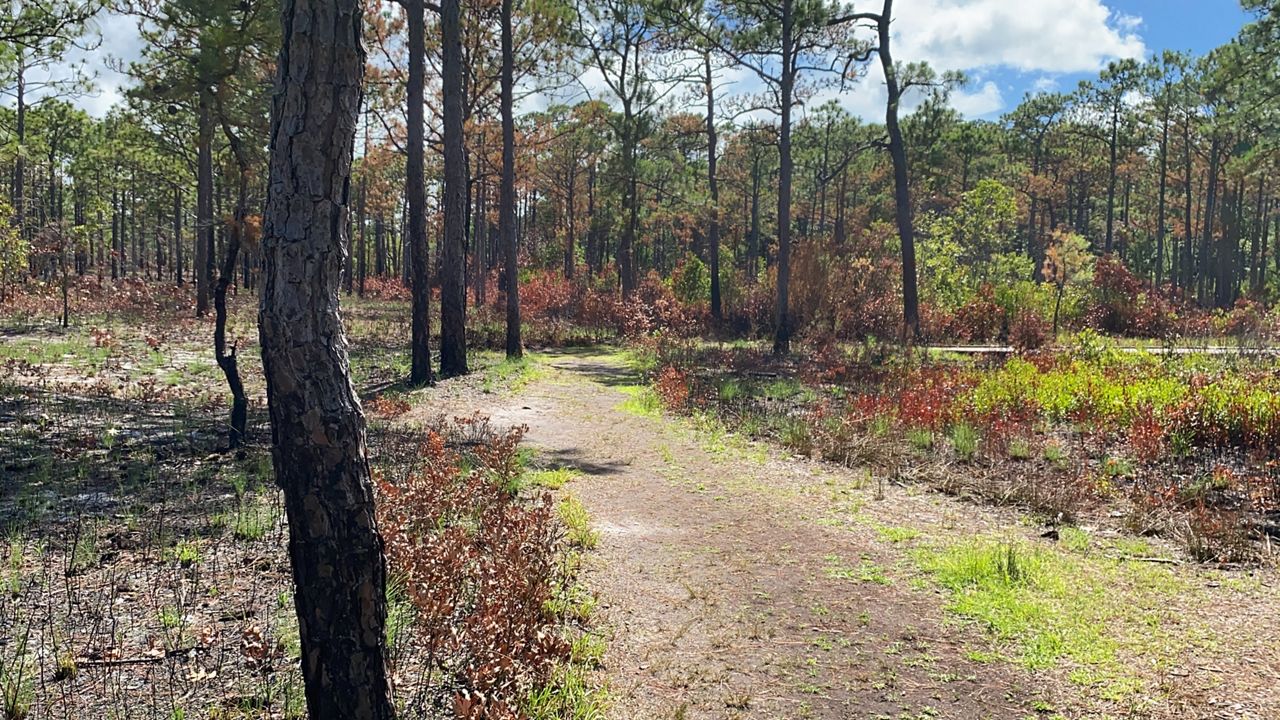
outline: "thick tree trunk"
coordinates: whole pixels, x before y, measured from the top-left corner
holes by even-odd
[[[464,150],[463,123],[462,43],[460,19],[460,0],[441,0],[444,174],[444,231],[441,268],[441,322],[440,375],[447,378],[468,373],[466,353],[464,261],[466,222],[467,163]]]
[[[412,298],[410,384],[425,385],[434,381],[430,348],[430,295],[429,252],[426,229],[424,163],[425,23],[424,0],[402,0],[408,19],[408,38],[409,66],[407,96],[407,156],[405,189],[407,206],[407,244],[410,257]]]
[[[504,259],[504,270],[506,281],[506,357],[518,358],[523,355],[519,298],[519,278],[515,207],[515,143],[513,101],[513,75],[512,0],[502,0],[501,9],[502,58],[501,97],[502,132],[502,163],[499,208],[499,230]],[[572,233],[570,233],[570,250],[572,254]],[[572,275],[572,266],[570,262],[568,275]]]
[[[271,132],[271,158],[263,237],[263,286],[259,325],[273,433],[273,459],[278,482],[284,491],[290,531],[289,548],[297,590],[295,597],[308,714],[311,720],[388,720],[395,717],[385,660],[386,574],[382,543],[376,527],[373,491],[366,454],[364,417],[348,371],[347,345],[338,309],[353,139],[361,95],[364,52],[360,45],[361,4],[355,0],[284,0],[282,11],[284,45],[280,53]]]

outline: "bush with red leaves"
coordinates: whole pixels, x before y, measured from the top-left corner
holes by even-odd
[[[509,490],[520,470],[515,456],[523,427],[501,434],[490,429],[486,420],[478,417],[442,422],[422,440],[419,463],[402,478],[377,477],[378,518],[394,586],[401,589],[414,609],[415,623],[407,630],[437,702],[451,702],[457,718],[521,718],[520,702],[532,688],[548,683],[555,665],[568,659],[570,649],[563,630],[565,621],[549,608],[566,579],[564,533],[548,494],[526,499]]]
[[[1038,350],[1046,345],[1052,332],[1051,323],[1034,310],[1024,309],[1018,312],[1009,323],[1009,330],[1008,339],[1010,344],[1020,352],[1025,352]]]
[[[1170,300],[1143,280],[1134,275],[1116,255],[1107,255],[1097,260],[1094,272],[1093,291],[1093,303],[1086,316],[1090,326],[1110,334],[1135,337],[1164,337],[1177,329],[1177,316]]]
[[[688,374],[674,366],[668,365],[662,369],[655,382],[655,391],[665,407],[675,412],[682,412],[687,409],[689,404],[690,388]]]
[[[366,277],[364,284],[364,297],[377,300],[408,301],[411,297],[411,289],[402,282],[400,278],[386,277]]]

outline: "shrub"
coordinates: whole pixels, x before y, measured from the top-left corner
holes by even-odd
[[[671,275],[671,287],[675,297],[682,303],[693,305],[709,302],[711,286],[711,280],[710,273],[705,263],[693,253],[688,253],[678,262]]]
[[[497,481],[515,462],[515,445],[510,438],[488,434],[484,439],[490,448],[470,457],[473,467],[446,444],[446,433],[465,438],[487,433],[487,424],[473,422],[431,430],[422,443],[419,463],[399,482],[377,476],[379,526],[386,542],[388,564],[415,610],[417,621],[411,630],[432,669],[459,685],[453,701],[463,717],[518,717],[517,707],[531,690],[550,681],[556,665],[569,659],[571,648],[557,627],[560,618],[547,610],[555,592],[564,582],[561,558],[564,534],[549,495],[522,501]]]
[[[1094,269],[1093,303],[1088,313],[1088,321],[1092,327],[1111,334],[1144,337],[1162,337],[1171,333],[1176,327],[1177,318],[1169,301],[1165,296],[1132,273],[1118,257],[1110,255],[1099,258]]]
[[[675,412],[682,412],[688,409],[690,392],[688,374],[673,366],[667,365],[660,373],[655,383],[655,391],[661,399],[664,406]]]
[[[1009,341],[1016,350],[1023,351],[1031,351],[1039,349],[1047,343],[1051,330],[1050,322],[1033,309],[1026,308],[1019,311],[1010,323],[1009,330]]]

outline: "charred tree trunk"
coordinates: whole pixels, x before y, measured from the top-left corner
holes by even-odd
[[[886,109],[886,127],[889,137],[889,151],[894,169],[894,178],[896,217],[901,247],[904,318],[904,333],[908,341],[919,336],[918,296],[913,220],[909,184],[909,171],[905,145],[898,119],[899,104],[901,92],[890,48],[890,25],[892,18],[892,0],[885,0],[882,12],[878,19],[878,33],[879,37],[878,54],[885,74],[888,97]]]
[[[713,319],[718,322],[722,319],[719,251],[720,239],[719,196],[717,170],[717,137],[715,123],[714,80],[712,73],[710,49],[703,53],[707,110],[706,126],[708,150],[708,186],[711,206],[707,237],[708,241],[709,267],[711,277],[710,296],[710,308]]]
[[[789,308],[789,289],[793,168],[791,134],[791,121],[795,72],[794,45],[794,0],[783,0],[782,7],[781,67],[779,79],[781,114],[779,134],[778,231],[779,242],[777,276],[777,290],[773,352],[780,355],[788,353],[790,349],[791,327]]]
[[[464,263],[466,223],[467,163],[464,150],[463,121],[462,43],[460,17],[460,0],[441,0],[444,174],[444,232],[441,267],[441,322],[440,375],[446,378],[467,374],[465,318],[465,286]]]
[[[248,189],[250,169],[239,140],[224,122],[224,132],[228,138],[237,162],[239,173],[233,223],[224,246],[224,255],[219,279],[214,289],[215,328],[214,337],[215,359],[227,382],[233,397],[228,438],[230,448],[239,448],[243,443],[246,431],[248,400],[238,368],[237,349],[233,343],[228,351],[226,336],[227,306],[227,292],[235,277],[248,209]]]
[[[278,483],[283,487],[290,531],[289,548],[295,582],[302,669],[310,720],[392,720],[395,716],[385,658],[386,568],[374,511],[374,496],[366,454],[364,417],[348,372],[347,345],[338,310],[352,149],[365,58],[360,42],[361,4],[353,0],[284,0],[282,11],[284,45],[280,53],[271,132],[271,159],[263,238],[263,286],[259,325],[273,433],[273,458]]]
[[[402,0],[408,19],[408,42],[409,62],[407,110],[407,156],[405,189],[408,215],[406,243],[410,254],[412,299],[411,328],[411,360],[410,383],[414,385],[429,385],[434,379],[430,349],[430,295],[429,253],[426,230],[424,160],[425,146],[424,134],[425,38],[425,0]]]
[[[499,207],[499,222],[500,242],[503,251],[506,286],[506,357],[519,358],[523,355],[519,298],[519,278],[515,207],[515,142],[513,104],[513,75],[512,0],[501,0],[501,39],[502,65],[501,76],[502,162]],[[570,232],[569,247],[572,254],[572,232]],[[572,276],[571,259],[567,275]]]

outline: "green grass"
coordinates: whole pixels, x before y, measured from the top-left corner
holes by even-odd
[[[530,720],[605,720],[608,707],[608,693],[590,680],[588,667],[581,663],[569,663],[561,665],[554,670],[548,683],[532,690],[525,698],[524,709]]]
[[[588,513],[580,501],[570,495],[562,499],[557,505],[557,511],[560,518],[566,527],[568,541],[573,545],[585,549],[595,548],[599,540],[599,534],[591,528]]]
[[[913,540],[921,536],[921,532],[913,528],[905,527],[883,526],[876,526],[876,532],[881,538],[891,543],[897,544]]]
[[[826,566],[823,574],[830,579],[847,580],[877,584],[886,586],[893,583],[885,573],[883,569],[865,557],[861,559],[857,567],[846,566],[839,556],[831,555],[826,557]]]
[[[514,359],[503,357],[497,362],[484,367],[481,387],[483,392],[490,393],[503,389],[512,393],[521,391],[529,384],[545,374],[545,367],[537,355],[526,353],[522,357]]]
[[[521,485],[527,487],[539,487],[551,490],[559,490],[567,483],[582,477],[582,473],[574,468],[566,468],[562,467],[528,471],[524,474]]]
[[[654,390],[646,386],[632,385],[617,388],[628,397],[619,405],[618,409],[629,414],[645,417],[656,417],[661,415],[662,409],[661,399]]]
[[[28,645],[30,638],[30,626],[22,634],[15,637],[15,642],[11,643],[11,647],[0,647],[0,714],[7,720],[21,720],[27,716],[31,709],[34,693],[34,683],[37,673],[34,660],[28,652]]]
[[[1164,567],[1088,555],[1088,538],[1078,529],[1064,529],[1064,549],[1043,547],[1021,540],[1007,541],[986,537],[915,550],[912,556],[920,568],[949,594],[947,611],[986,628],[995,642],[994,653],[1031,670],[1066,665],[1073,682],[1093,689],[1103,699],[1128,702],[1149,689],[1137,668],[1167,666],[1203,639],[1181,631],[1180,619],[1169,608],[1171,601],[1194,591],[1190,584]]]
[[[262,539],[275,525],[278,515],[276,507],[263,502],[245,499],[238,506],[231,519],[233,536],[238,540],[249,541],[256,541]]]
[[[977,453],[979,442],[979,432],[970,425],[961,423],[951,427],[951,441],[956,454],[959,458],[966,462],[972,461]]]
[[[934,433],[926,429],[911,429],[907,431],[907,438],[910,445],[919,452],[927,452],[933,449],[935,440]]]

